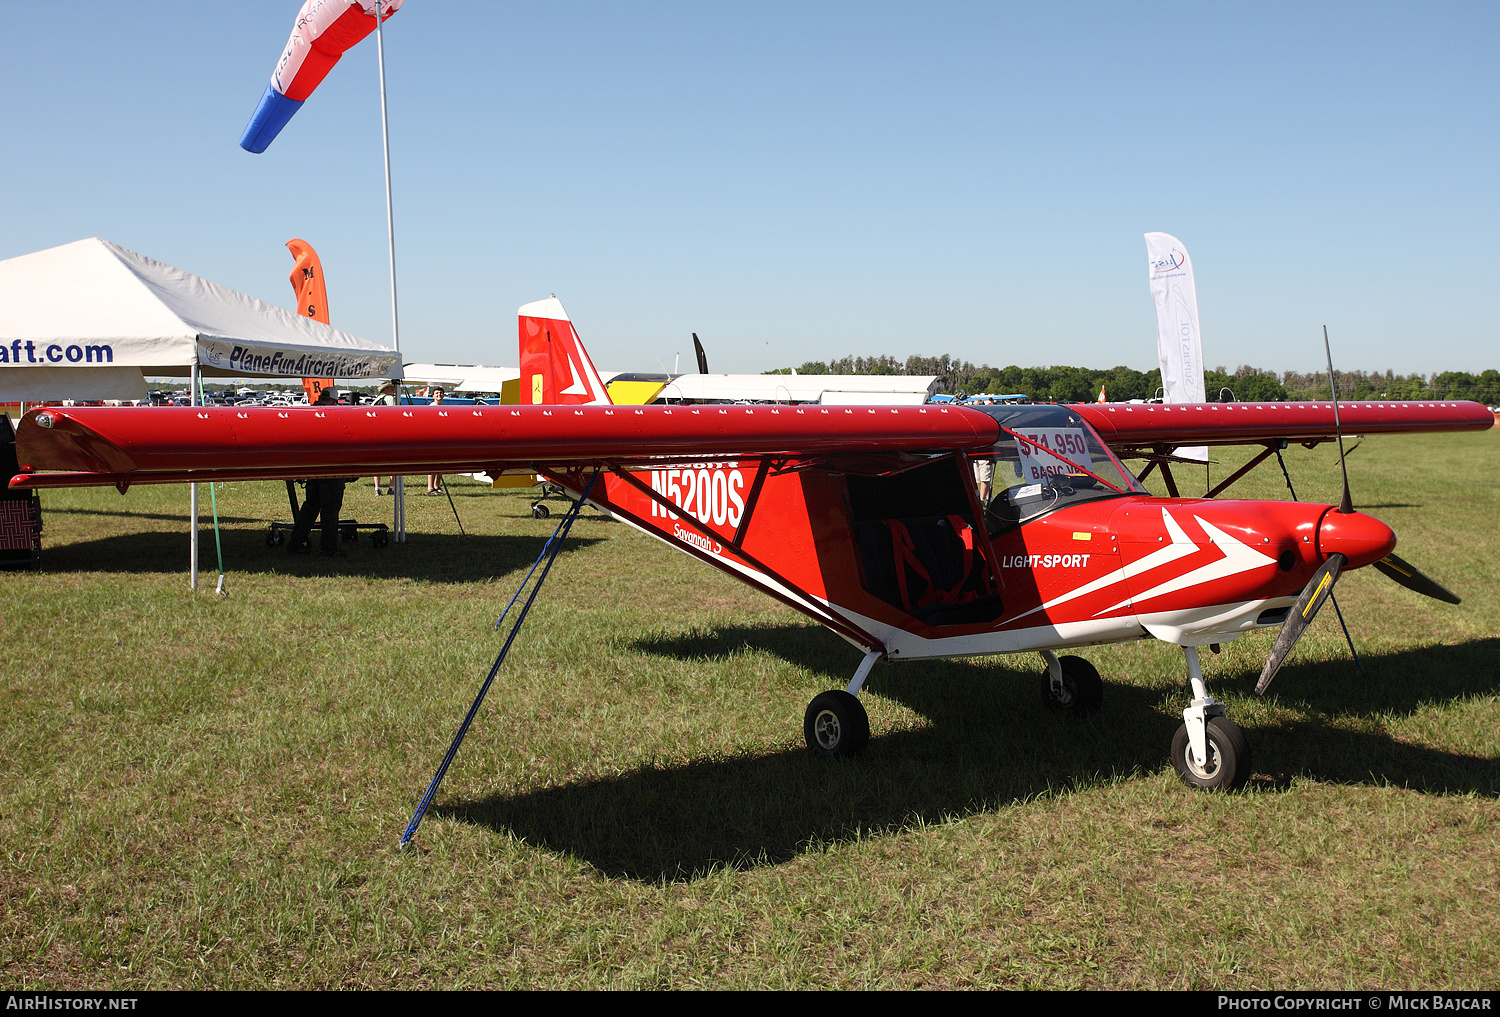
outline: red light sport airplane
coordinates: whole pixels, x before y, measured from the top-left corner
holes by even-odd
[[[1397,538],[1385,524],[1348,506],[1328,505],[1152,496],[1119,458],[1145,458],[1171,482],[1170,451],[1181,445],[1263,444],[1259,462],[1290,441],[1313,444],[1338,438],[1333,404],[891,406],[751,405],[614,406],[561,304],[554,297],[520,309],[521,388],[530,406],[113,409],[45,409],[27,414],[18,430],[19,488],[330,476],[477,472],[538,474],[621,519],[817,620],[865,653],[847,688],[817,695],[806,710],[804,732],[809,749],[829,757],[857,754],[868,742],[868,721],[857,695],[875,662],[1037,651],[1047,663],[1041,692],[1054,709],[1082,715],[1100,708],[1104,684],[1089,662],[1059,650],[1152,637],[1183,647],[1193,697],[1170,749],[1174,766],[1189,785],[1236,788],[1249,777],[1249,743],[1206,688],[1196,649],[1270,626],[1282,628],[1256,690],[1262,692],[1344,570],[1372,565],[1414,591],[1457,603],[1457,598],[1392,553]],[[1495,417],[1476,402],[1339,404],[1344,431],[1366,434],[1489,428]],[[976,456],[995,460],[995,496],[987,506],[977,499],[970,463]]]

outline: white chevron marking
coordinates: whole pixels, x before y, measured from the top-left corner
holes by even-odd
[[[580,377],[578,368],[570,354],[565,354],[572,376],[572,384],[558,394],[567,395],[587,395],[591,394]]]
[[[1164,523],[1173,541],[1136,562],[1083,585],[1012,619],[1017,620],[1116,584],[1126,579],[1195,553],[1198,548],[1165,509],[1161,509]],[[1116,606],[1096,613],[1094,618],[1129,603],[1129,598]]]
[[[1199,517],[1195,518],[1223,554],[1222,558],[1215,560],[1174,579],[1165,582],[1099,613],[1103,614],[1133,602],[1137,607],[1143,602],[1189,587],[1233,576],[1275,563],[1276,559],[1268,556],[1233,537]]]

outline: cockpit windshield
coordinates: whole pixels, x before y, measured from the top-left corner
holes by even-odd
[[[992,537],[1067,505],[1146,491],[1078,414],[1060,404],[979,406],[973,408],[994,417],[1002,427],[1000,440],[986,452],[970,456],[977,462],[987,460],[994,464],[992,497],[985,512],[986,529]]]

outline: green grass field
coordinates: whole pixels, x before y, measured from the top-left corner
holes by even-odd
[[[1370,439],[1348,458],[1355,502],[1398,530],[1401,554],[1465,597],[1458,608],[1419,598],[1367,569],[1345,575],[1337,593],[1369,674],[1356,675],[1332,610],[1325,609],[1263,700],[1250,695],[1273,634],[1251,635],[1204,659],[1211,689],[1251,738],[1256,774],[1243,794],[1203,794],[1180,785],[1166,757],[1186,696],[1181,651],[1155,641],[1082,651],[1106,677],[1105,711],[1080,722],[1043,709],[1037,656],[877,666],[866,688],[873,743],[861,760],[828,765],[802,747],[801,714],[813,694],[846,684],[860,653],[793,612],[592,511],[584,514],[409,852],[396,841],[504,638],[492,625],[555,523],[531,519],[527,494],[452,484],[468,537],[460,537],[446,498],[409,497],[410,543],[376,551],[362,538],[348,559],[294,558],[264,545],[265,520],[287,516],[281,484],[228,484],[217,489],[230,597],[216,598],[213,533],[204,528],[202,589],[187,590],[186,488],[46,492],[43,572],[0,573],[0,929],[0,970],[10,988],[788,988],[1025,987],[1048,988],[1497,988],[1500,948],[1500,433]],[[1326,446],[1288,455],[1303,500],[1337,500],[1337,455]],[[366,481],[350,487],[344,512],[374,522],[390,511]],[[1280,499],[1286,492],[1274,460],[1231,493]]]

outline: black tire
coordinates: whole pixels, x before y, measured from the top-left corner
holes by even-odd
[[[353,526],[341,527],[340,534],[343,541],[348,542],[355,542],[358,538],[358,532],[357,527]]]
[[[273,527],[268,530],[266,538],[266,543],[268,547],[273,548],[283,543],[284,539],[284,535],[277,529]]]
[[[869,724],[865,709],[856,697],[841,689],[821,693],[812,700],[807,709],[804,720],[804,734],[807,746],[814,754],[827,758],[845,758],[857,755],[867,747],[869,739]]]
[[[1103,700],[1103,682],[1097,670],[1086,659],[1076,656],[1064,656],[1059,659],[1062,673],[1062,695],[1053,688],[1048,669],[1042,672],[1041,691],[1045,704],[1053,711],[1073,716],[1085,716],[1095,713],[1101,708]]]
[[[550,515],[550,510],[546,505],[540,504],[534,504],[532,507],[532,514],[535,519],[547,519]]]
[[[1208,744],[1208,759],[1204,767],[1200,768],[1191,760],[1187,727],[1184,723],[1178,729],[1173,739],[1171,753],[1174,768],[1182,780],[1191,787],[1208,790],[1237,790],[1245,785],[1251,773],[1251,755],[1248,741],[1242,730],[1233,722],[1222,716],[1208,718],[1205,731]]]
[[[377,535],[372,537],[372,546],[376,549],[382,549],[387,546],[388,540],[384,535]]]

